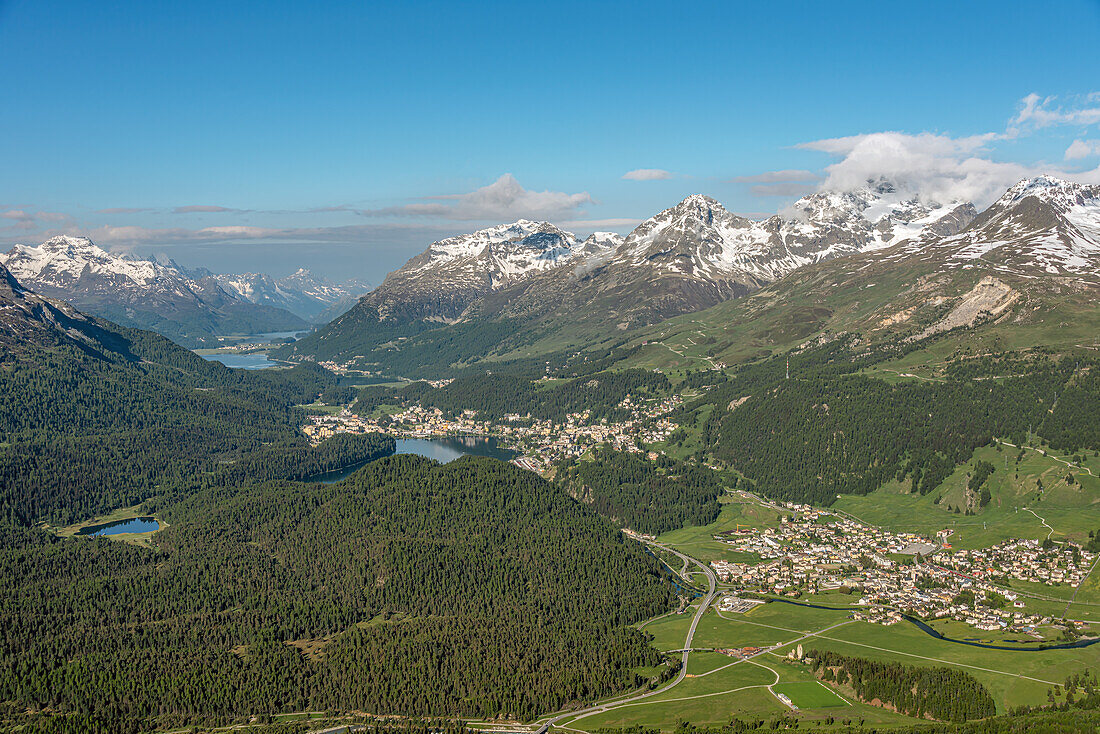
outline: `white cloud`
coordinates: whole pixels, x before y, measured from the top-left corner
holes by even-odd
[[[1026,126],[1038,129],[1056,125],[1069,125],[1088,126],[1100,123],[1100,92],[1073,98],[1071,107],[1055,106],[1056,96],[1041,97],[1035,93],[1029,94],[1021,100],[1019,113],[1011,120],[1010,126]]]
[[[503,221],[522,218],[543,219],[554,219],[573,212],[595,200],[586,192],[572,194],[553,191],[534,191],[525,189],[511,174],[504,174],[493,183],[468,193],[428,197],[434,201],[358,211],[363,216],[411,216],[441,218],[460,221],[481,220]]]
[[[1018,163],[991,160],[985,145],[1001,137],[994,133],[959,138],[929,133],[915,135],[899,132],[882,132],[803,143],[799,148],[822,151],[841,158],[826,168],[821,190],[848,191],[881,180],[889,181],[903,191],[929,201],[944,202],[966,200],[981,206],[989,204],[1009,187],[1021,179],[1046,171],[1058,174],[1062,172]]]
[[[1100,140],[1086,140],[1076,139],[1066,150],[1064,156],[1066,160],[1077,160],[1100,154]]]
[[[621,178],[626,180],[639,181],[645,181],[666,180],[672,178],[674,174],[669,171],[661,169],[637,169],[626,172]]]

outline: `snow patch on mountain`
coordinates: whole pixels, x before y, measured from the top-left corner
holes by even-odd
[[[905,248],[908,254],[940,258],[944,268],[982,264],[1007,273],[1028,274],[1064,274],[1096,278],[1100,273],[1100,186],[1074,183],[1048,176],[1041,176],[1020,181],[985,211],[962,233],[936,241],[927,241]]]
[[[167,284],[180,279],[179,273],[173,269],[151,261],[132,259],[105,251],[84,237],[56,236],[37,246],[17,244],[7,254],[0,254],[0,260],[18,280],[64,288],[89,275],[105,276],[113,280],[123,279],[143,288],[158,284]]]

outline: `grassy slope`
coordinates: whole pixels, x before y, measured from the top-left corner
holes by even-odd
[[[1088,532],[1100,527],[1100,479],[1076,467],[1071,468],[1055,459],[1055,452],[1047,456],[1029,449],[1018,465],[1015,461],[1018,450],[1006,447],[999,452],[992,448],[979,448],[972,459],[990,461],[997,469],[986,482],[994,498],[988,506],[973,516],[948,512],[947,507],[963,504],[963,495],[972,463],[959,468],[934,491],[924,496],[909,493],[909,485],[893,482],[867,496],[846,495],[836,501],[834,509],[845,511],[868,523],[892,530],[910,530],[931,534],[943,529],[954,529],[950,542],[956,548],[985,547],[1010,537],[1043,539],[1049,535],[1054,540],[1071,539],[1079,542],[1087,540]],[[1100,460],[1091,456],[1084,466],[1100,476]],[[1064,480],[1071,473],[1077,481],[1071,485]],[[1036,483],[1040,478],[1044,486],[1041,497]],[[1054,530],[1043,525],[1044,519]]]

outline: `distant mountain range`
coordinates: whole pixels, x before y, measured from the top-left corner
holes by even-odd
[[[440,353],[464,363],[488,354],[520,354],[533,343],[589,344],[684,313],[696,311],[753,292],[800,267],[855,253],[880,250],[928,236],[949,236],[961,232],[978,213],[969,202],[925,203],[902,194],[886,182],[877,182],[852,193],[818,193],[803,198],[782,214],[758,222],[733,214],[712,198],[696,194],[640,224],[627,237],[601,232],[583,240],[546,222],[519,221],[436,242],[396,271],[345,315],[281,352],[283,357],[332,360],[383,369],[407,367],[412,359],[438,366]],[[455,343],[463,340],[469,347],[464,355]]]
[[[337,284],[315,275],[308,270],[300,268],[294,274],[278,279],[266,274],[249,273],[239,274],[214,274],[207,271],[191,271],[192,273],[201,272],[212,277],[224,288],[242,300],[255,304],[272,306],[286,310],[312,323],[327,323],[353,306],[358,298],[370,291],[369,285],[356,279]]]
[[[188,270],[175,264],[132,258],[103,250],[84,237],[57,236],[37,246],[17,245],[0,257],[0,262],[26,287],[48,297],[67,301],[86,311],[123,325],[154,330],[187,347],[217,345],[217,335],[258,333],[309,329],[310,321],[342,303],[348,305],[367,288],[356,284],[339,286],[322,281],[303,270],[281,280],[263,274],[220,275],[204,270]]]

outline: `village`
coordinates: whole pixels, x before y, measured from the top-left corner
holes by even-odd
[[[843,515],[802,505],[787,504],[782,507],[791,511],[776,528],[740,529],[713,536],[737,551],[756,555],[763,563],[715,561],[711,564],[720,579],[738,590],[724,602],[731,611],[740,611],[738,594],[751,592],[791,597],[839,590],[859,595],[853,618],[891,626],[909,615],[923,620],[952,619],[979,630],[1017,632],[1043,639],[1037,628],[1052,622],[1051,617],[1027,611],[1024,596],[1006,587],[1011,580],[1048,584],[1079,584],[1097,558],[1072,542],[1057,544],[1032,540],[1010,540],[987,549],[953,551],[946,542],[950,531],[938,533],[936,542],[913,533],[893,533],[864,524]]]
[[[508,414],[500,421],[479,420],[475,412],[468,410],[458,417],[448,417],[440,409],[414,404],[394,414],[375,417],[361,417],[344,408],[335,415],[312,415],[301,431],[315,444],[338,433],[360,433],[383,432],[399,438],[424,438],[458,436],[490,436],[498,438],[504,446],[520,452],[522,465],[540,473],[546,473],[559,461],[578,457],[596,446],[608,445],[619,451],[635,453],[645,452],[646,445],[666,440],[678,425],[665,416],[684,402],[680,394],[649,401],[637,401],[628,396],[617,406],[630,412],[630,417],[620,422],[609,422],[605,419],[593,420],[590,411],[568,414],[562,422],[536,419],[529,415]]]

